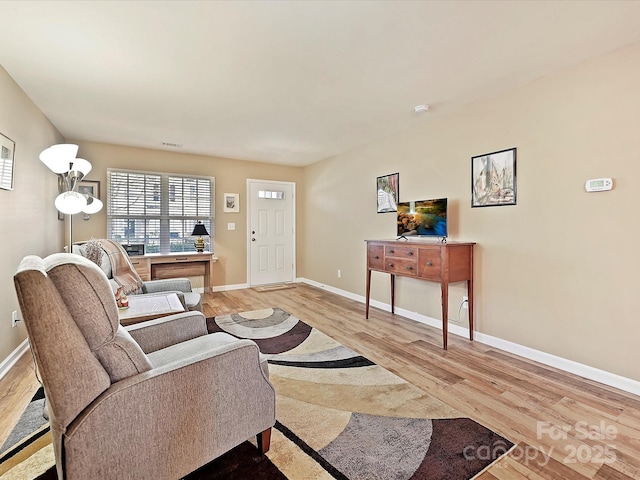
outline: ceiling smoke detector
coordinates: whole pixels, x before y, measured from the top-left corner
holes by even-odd
[[[415,106],[414,110],[416,114],[422,114],[426,113],[429,109],[429,105],[425,105],[419,105]]]

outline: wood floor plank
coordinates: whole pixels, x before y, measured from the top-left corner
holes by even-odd
[[[40,385],[37,380],[34,370],[34,365],[30,354],[26,352],[0,381],[0,446],[3,444],[15,426],[24,410]]]
[[[637,477],[636,476],[637,472],[627,475],[614,469],[614,468],[608,465],[603,465],[594,477],[594,480],[629,480]]]

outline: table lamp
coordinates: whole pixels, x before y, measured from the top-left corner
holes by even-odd
[[[204,252],[204,241],[202,237],[204,235],[208,236],[209,234],[206,229],[205,225],[198,221],[193,229],[192,236],[197,236],[199,237],[194,244],[196,248],[197,252]]]

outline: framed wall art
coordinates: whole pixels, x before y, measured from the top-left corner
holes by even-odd
[[[0,133],[0,189],[13,190],[14,178],[14,166],[15,142],[4,135]]]
[[[395,173],[377,177],[376,185],[377,187],[377,213],[397,212],[397,204],[399,200],[399,173]]]
[[[239,198],[239,194],[233,193],[224,193],[224,202],[223,211],[226,213],[239,213],[240,211]]]
[[[471,207],[480,207],[510,205],[516,205],[516,147],[472,157],[471,161],[472,165],[471,186],[472,193]]]
[[[84,195],[90,195],[100,200],[100,182],[91,180],[83,180],[78,183],[78,192]]]

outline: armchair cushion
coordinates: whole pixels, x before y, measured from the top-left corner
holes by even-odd
[[[175,278],[169,279],[152,280],[143,282],[143,293],[155,293],[169,291],[177,291],[185,293],[192,291],[191,282],[186,278]]]
[[[206,358],[209,354],[206,352],[213,351],[220,353],[236,349],[242,346],[255,345],[254,341],[241,340],[229,334],[221,332],[209,334],[188,342],[178,343],[149,354],[149,358],[155,368],[176,362],[182,362],[186,358]],[[258,351],[258,358],[264,379],[268,379],[268,366],[267,357]],[[196,354],[193,352],[201,352]]]
[[[148,354],[157,350],[207,334],[206,319],[200,312],[187,312],[173,315],[131,325],[125,328],[140,346],[144,352]]]
[[[202,311],[202,301],[200,293],[192,292],[191,281],[186,278],[175,278],[173,279],[168,279],[154,280],[143,282],[143,293],[155,293],[160,292],[175,291],[180,301],[186,310],[193,311]]]

